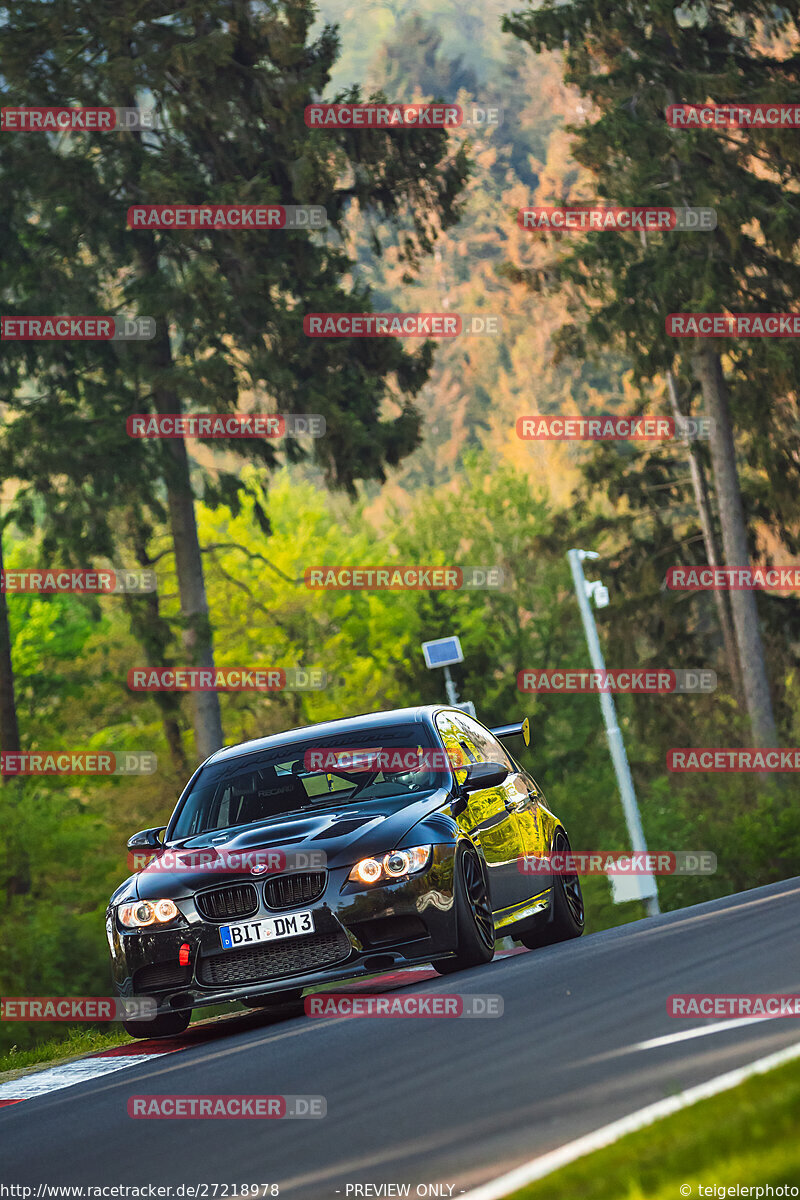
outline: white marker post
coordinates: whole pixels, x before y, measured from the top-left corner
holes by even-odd
[[[615,706],[611,694],[601,690],[599,695],[611,756],[617,779],[632,850],[646,853],[647,848],[633,782],[621,732],[617,722]],[[606,668],[590,601],[592,595],[597,607],[606,607],[610,601],[608,591],[600,581],[587,582],[583,569],[583,559],[599,559],[597,552],[569,549],[568,556],[592,665],[595,670],[605,672]],[[648,915],[657,915],[660,911],[655,877],[650,873],[632,876],[611,876],[613,900],[617,903],[637,899],[644,900]]]

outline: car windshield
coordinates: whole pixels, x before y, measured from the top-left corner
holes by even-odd
[[[409,723],[392,726],[367,727],[349,734],[321,738],[310,735],[280,747],[266,749],[204,767],[183,802],[168,839],[175,840],[192,837],[208,832],[259,823],[288,814],[408,796],[410,800],[445,784],[451,774],[447,757],[425,724]]]

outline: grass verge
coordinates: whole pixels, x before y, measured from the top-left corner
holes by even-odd
[[[663,1119],[569,1165],[509,1195],[509,1200],[640,1200],[679,1200],[682,1196],[723,1198],[726,1188],[737,1185],[788,1187],[786,1192],[773,1191],[772,1196],[792,1196],[791,1188],[800,1188],[800,1060],[794,1061]],[[716,1185],[719,1190],[699,1191]]]
[[[102,1030],[75,1026],[65,1031],[65,1036],[45,1041],[36,1046],[23,1049],[12,1046],[0,1055],[0,1075],[22,1069],[69,1059],[105,1050],[134,1041],[119,1026],[109,1030]]]

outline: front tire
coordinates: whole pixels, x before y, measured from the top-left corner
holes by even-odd
[[[580,882],[577,873],[567,875],[558,874],[554,878],[551,904],[552,920],[540,925],[530,932],[520,935],[518,940],[527,948],[534,949],[578,937],[583,933],[585,922],[584,908]],[[553,852],[557,854],[568,854],[572,852],[565,833],[559,829],[554,840]]]
[[[485,878],[477,855],[469,850],[462,853],[456,868],[455,895],[457,946],[455,957],[431,963],[438,974],[446,975],[489,962],[494,957],[495,947],[494,919]]]
[[[132,1020],[122,1022],[126,1033],[135,1038],[161,1038],[177,1036],[183,1033],[189,1025],[191,1014],[190,1010],[161,1013],[149,1021]]]

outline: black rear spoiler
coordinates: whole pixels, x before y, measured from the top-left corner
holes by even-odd
[[[530,727],[529,718],[526,717],[522,722],[517,723],[495,728],[491,730],[495,737],[501,740],[516,736],[523,736],[526,747],[530,745]]]

